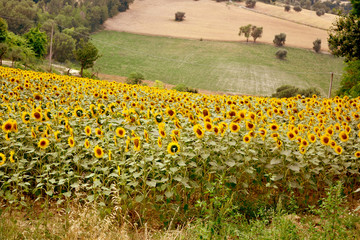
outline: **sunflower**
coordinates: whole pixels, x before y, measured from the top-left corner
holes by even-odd
[[[214,125],[213,130],[216,136],[217,135],[218,135],[220,131],[219,127],[218,126],[215,126]]]
[[[14,163],[15,161],[13,157],[15,153],[13,150],[11,150],[9,159],[11,163]]]
[[[321,143],[324,145],[329,145],[331,138],[327,135],[322,135],[320,138]]]
[[[251,139],[251,136],[250,135],[246,135],[243,137],[243,141],[246,143],[249,143]]]
[[[330,140],[330,143],[329,144],[331,148],[335,148],[337,145],[335,141],[334,140]]]
[[[279,126],[277,124],[273,123],[274,124],[270,124],[269,128],[273,131],[277,131],[279,128]]]
[[[204,136],[204,132],[202,126],[198,124],[194,126],[193,129],[193,130],[195,134],[198,138],[202,138]]]
[[[299,147],[299,151],[301,154],[305,154],[306,150],[306,147],[301,145]]]
[[[335,133],[334,132],[333,127],[329,126],[331,127],[326,128],[326,130],[325,130],[328,135],[331,136]]]
[[[11,119],[7,120],[7,121],[3,123],[2,128],[2,130],[6,133],[8,133],[12,131],[12,119]]]
[[[295,139],[296,135],[293,131],[288,131],[287,134],[288,137],[291,141]]]
[[[355,152],[354,156],[357,158],[360,158],[360,151],[356,151],[358,152]]]
[[[208,131],[210,132],[213,131],[213,126],[211,122],[206,122],[205,121],[204,126],[207,132]]]
[[[0,160],[0,165],[1,167],[4,163],[5,165],[6,160],[6,156],[2,153],[0,153],[0,157],[1,161]]]
[[[247,120],[246,125],[246,129],[249,131],[251,131],[255,129],[255,124],[251,123],[253,122],[248,122]]]
[[[108,152],[109,161],[111,161],[112,157],[112,151],[110,149]]]
[[[266,129],[262,128],[257,129],[259,130],[259,135],[263,137],[264,138],[265,137],[267,133]]]
[[[73,137],[72,136],[68,138],[68,143],[71,148],[75,146],[75,142]]]
[[[103,131],[99,128],[96,128],[95,130],[95,134],[99,137],[101,137],[103,135]]]
[[[157,142],[157,143],[160,149],[162,146],[162,139],[159,135]]]
[[[94,149],[94,153],[96,158],[102,158],[104,154],[104,152],[102,148],[97,145],[96,145]]]
[[[272,133],[271,136],[272,138],[277,139],[279,136],[279,134],[277,133]]]
[[[239,132],[240,128],[240,127],[237,123],[231,122],[229,126],[231,132],[235,133]]]
[[[338,146],[335,146],[334,150],[336,153],[340,155],[341,154],[343,150],[342,147],[337,145]]]
[[[202,110],[202,113],[203,117],[211,116],[210,115],[210,113],[208,108],[206,108]]]
[[[149,143],[149,135],[147,131],[147,130],[144,129],[144,137],[147,143],[148,141]]]
[[[125,152],[128,152],[129,150],[129,148],[131,140],[129,136],[128,136],[126,141],[126,145]]]
[[[174,129],[173,131],[172,129],[172,134],[178,137],[180,137],[180,130],[176,129]]]
[[[173,155],[178,152],[180,151],[180,145],[176,142],[171,142],[168,144],[167,151],[169,154]]]
[[[23,112],[21,117],[23,122],[26,124],[28,124],[30,121],[31,116],[30,115],[28,112]]]
[[[47,138],[42,138],[38,143],[38,147],[40,147],[42,149],[46,149],[49,145],[50,142],[49,141]]]
[[[175,117],[176,115],[176,111],[170,108],[167,108],[166,110],[166,114],[171,118]]]
[[[342,142],[345,142],[349,140],[349,137],[347,132],[343,131],[342,130],[339,134],[339,137]]]
[[[58,141],[60,140],[60,131],[55,131],[54,134],[55,139]]]
[[[136,151],[140,151],[141,144],[140,139],[139,137],[136,137],[132,139],[132,140],[134,144],[134,150]]]
[[[176,127],[176,128],[181,129],[182,129],[182,127],[179,121],[177,119],[176,121],[175,119],[174,124]]]
[[[277,139],[276,142],[277,147],[280,148],[282,145],[282,141],[279,139]]]
[[[310,132],[307,136],[310,142],[313,143],[316,141],[316,136],[313,134],[311,133]]]
[[[162,138],[165,138],[166,136],[166,132],[164,128],[165,127],[159,127],[159,133]]]
[[[43,117],[41,112],[37,111],[33,111],[32,113],[32,117],[37,121],[42,121],[42,119]]]
[[[85,148],[88,149],[90,147],[90,143],[88,139],[86,139],[84,143]]]
[[[163,120],[162,114],[158,113],[157,112],[154,116],[155,121],[157,124],[162,122]]]
[[[302,146],[307,147],[309,144],[307,140],[306,139],[302,139],[301,144]]]
[[[124,128],[120,127],[119,127],[117,128],[116,129],[116,135],[121,138],[123,138],[125,136],[126,132]]]
[[[88,136],[92,135],[91,134],[91,130],[92,131],[90,126],[86,126],[84,132],[85,130],[85,134]]]
[[[36,134],[34,129],[32,126],[31,133],[32,138],[36,138]]]

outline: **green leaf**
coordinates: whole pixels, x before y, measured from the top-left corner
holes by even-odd
[[[150,180],[152,181],[146,181],[146,184],[151,187],[156,187],[157,182],[154,180]]]
[[[171,198],[173,196],[173,192],[171,191],[167,191],[166,190],[165,195],[167,198]]]
[[[282,160],[278,158],[275,158],[271,160],[270,163],[272,165],[276,165],[282,163]]]
[[[71,191],[70,191],[63,193],[63,197],[64,195],[67,199],[68,198],[71,196]]]
[[[295,172],[300,172],[300,167],[296,164],[291,164],[293,165],[288,165],[287,168],[290,169]]]
[[[89,202],[93,202],[95,197],[94,195],[89,195],[88,194],[87,199]]]
[[[139,196],[135,197],[135,201],[138,202],[139,202],[143,201],[144,197],[143,195],[137,195]]]
[[[280,180],[285,176],[282,174],[274,174],[271,178],[272,181],[276,181]]]
[[[235,161],[231,160],[229,160],[224,163],[230,167],[232,167],[236,165]]]

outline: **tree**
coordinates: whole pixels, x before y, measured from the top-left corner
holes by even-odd
[[[39,28],[41,27],[37,26],[36,28],[31,28],[29,32],[27,32],[24,36],[27,40],[28,44],[33,50],[37,58],[41,58],[46,54],[47,48],[47,36],[45,32],[41,32]]]
[[[291,8],[289,4],[286,4],[284,7],[284,11],[289,12]]]
[[[301,6],[299,5],[297,5],[293,7],[293,10],[297,12],[301,12],[302,10]]]
[[[83,75],[83,70],[94,66],[95,61],[100,57],[98,50],[91,42],[85,42],[82,40],[81,40],[77,49],[74,54],[76,59],[80,63],[81,67],[80,74],[82,78]]]
[[[252,26],[253,25],[249,24],[248,25],[240,27],[240,30],[238,35],[241,36],[243,33],[246,38],[248,43],[249,36],[250,37]]]
[[[183,21],[185,17],[185,12],[176,12],[175,15],[175,21]]]
[[[281,33],[277,35],[276,34],[274,39],[273,42],[276,46],[283,46],[285,43],[286,39],[286,35],[285,33]]]
[[[341,86],[339,90],[338,89],[337,94],[341,96],[348,95],[352,97],[355,97],[360,96],[360,60],[355,60],[357,61],[352,61],[348,62],[346,67],[345,68],[345,72],[342,77]]]
[[[6,41],[7,37],[8,27],[7,23],[4,19],[0,17],[0,43],[2,43]]]
[[[321,9],[317,9],[316,11],[316,15],[319,16],[321,16],[325,14],[325,11],[322,7]]]
[[[254,8],[256,4],[256,0],[246,0],[245,4],[247,8]]]
[[[321,39],[316,39],[313,43],[313,48],[316,53],[318,53],[321,49]]]
[[[283,49],[279,49],[276,53],[277,54],[275,54],[277,58],[282,60],[286,58],[287,56],[287,50]]]
[[[261,38],[262,36],[263,31],[263,27],[260,27],[252,26],[251,31],[251,35],[253,38],[255,43],[256,41],[257,38]]]
[[[11,59],[12,63],[12,67],[13,66],[15,61],[21,61],[26,65],[33,62],[35,57],[35,54],[31,47],[27,44],[27,40],[23,37],[15,34],[9,31],[7,40],[8,48],[6,55],[7,57]]]
[[[2,66],[2,62],[3,56],[7,53],[8,49],[8,44],[4,42],[1,42],[0,45],[0,66]]]
[[[64,33],[59,33],[54,34],[53,49],[53,56],[56,61],[64,63],[67,60],[73,60],[74,58],[74,52],[76,44],[76,41],[70,36]]]
[[[351,15],[345,17],[343,16],[338,18],[337,20],[330,29],[328,40],[329,48],[333,55],[338,56],[345,57],[346,62],[354,60],[360,59],[360,26],[359,17],[353,14],[349,14]]]

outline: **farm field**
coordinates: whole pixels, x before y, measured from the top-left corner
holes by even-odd
[[[224,2],[220,3],[210,0],[192,1],[194,0],[141,0],[133,3],[127,11],[107,20],[104,25],[106,30],[122,31],[141,34],[165,36],[196,39],[206,39],[224,41],[244,41],[244,38],[238,36],[239,27],[245,25],[250,24],[264,27],[263,37],[257,41],[272,44],[275,35],[282,32],[287,34],[287,46],[298,47],[312,49],[312,42],[317,38],[321,39],[323,44],[322,49],[328,51],[327,40],[327,30],[335,19],[337,15],[327,14],[318,18],[315,12],[304,9],[299,14],[293,11],[285,12],[283,7],[266,4],[257,1],[256,7],[252,10],[243,7],[243,3],[236,3],[228,4]],[[174,14],[178,11],[185,12],[185,21],[180,23],[174,21]]]
[[[95,218],[82,216],[85,225],[73,223],[79,228],[88,226],[90,232],[106,228],[111,223],[121,226],[128,225],[135,230],[143,228],[145,233],[150,229],[176,229],[189,221],[197,220],[198,229],[193,240],[205,236],[209,239],[218,236],[242,237],[276,239],[279,233],[267,228],[269,221],[282,229],[284,236],[291,234],[301,239],[310,237],[320,239],[355,239],[359,238],[358,221],[360,183],[360,98],[323,98],[315,96],[308,98],[297,97],[283,99],[248,96],[203,95],[127,84],[0,67],[1,98],[0,111],[0,199],[2,206],[0,213],[9,214],[0,218],[0,234],[7,234],[16,231],[9,228],[11,213],[2,210],[7,207],[30,209],[34,206],[46,210],[38,212],[52,216],[52,208],[68,216],[64,228],[75,218],[70,207],[74,204],[79,207],[94,204],[94,208],[85,207]],[[270,209],[279,212],[299,213],[307,211],[316,214],[316,221],[307,220],[302,230],[293,220],[271,215]],[[224,227],[236,226],[240,222],[249,228],[232,230]],[[344,206],[347,200],[355,207],[348,211]],[[109,216],[102,222],[97,222],[102,216]],[[17,232],[15,236],[24,237],[23,232]],[[46,223],[44,233],[50,234]],[[83,229],[84,239],[87,231]],[[256,222],[260,218],[265,221]]]
[[[278,48],[272,45],[247,43],[188,40],[163,37],[147,36],[111,31],[102,31],[92,36],[93,42],[102,54],[101,58],[97,60],[96,65],[101,73],[113,75],[126,76],[135,71],[143,74],[147,80],[159,80],[173,85],[182,84],[190,87],[228,93],[264,96],[268,96],[275,92],[275,89],[284,84],[294,85],[302,88],[317,87],[325,97],[328,92],[330,77],[330,72],[334,72],[334,79],[333,90],[339,86],[343,65],[342,59],[325,54],[317,54],[311,51],[295,48],[286,47],[288,54],[287,60],[276,59],[275,54]]]

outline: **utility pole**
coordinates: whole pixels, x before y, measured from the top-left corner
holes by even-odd
[[[331,94],[333,79],[333,74],[334,76],[333,72],[331,72],[330,85],[328,94],[328,98],[332,97],[331,96]]]
[[[53,37],[53,33],[54,23],[52,23],[51,35],[50,46],[50,50],[49,65],[49,69],[51,73],[52,71],[52,51]]]

